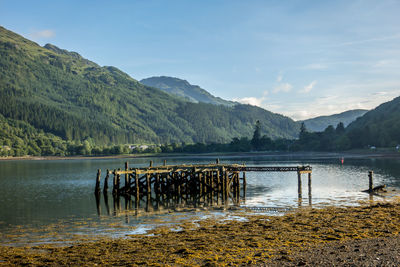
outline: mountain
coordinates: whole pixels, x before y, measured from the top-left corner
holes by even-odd
[[[352,147],[358,148],[365,147],[369,145],[383,147],[394,147],[400,143],[400,96],[391,101],[381,104],[376,108],[366,113],[361,117],[360,117],[350,124],[346,129],[347,134],[352,143]]]
[[[70,52],[49,44],[43,47],[0,26],[0,114],[6,119],[8,124],[12,121],[16,126],[16,131],[29,128],[49,136],[49,139],[58,138],[80,144],[85,141],[101,145],[112,144],[142,143],[205,142],[229,142],[235,137],[251,137],[257,120],[261,122],[263,133],[273,138],[293,138],[297,136],[300,125],[289,118],[249,105],[239,105],[229,106],[187,102],[153,87],[144,85],[115,67],[106,66],[102,67],[74,52]],[[0,136],[0,145],[11,142],[12,148],[18,141]],[[25,135],[24,140],[29,141],[29,137]]]
[[[354,110],[351,110],[341,113],[328,116],[321,116],[310,119],[305,120],[303,121],[307,129],[311,131],[319,132],[323,131],[330,125],[336,127],[338,123],[342,122],[343,123],[345,127],[355,120],[359,117],[363,116],[368,110],[358,109]]]
[[[160,76],[158,77],[152,77],[140,80],[140,83],[149,86],[157,88],[166,92],[174,95],[191,102],[196,103],[200,102],[204,103],[208,103],[218,105],[232,106],[237,103],[229,101],[214,96],[207,91],[196,85],[191,85],[188,81],[177,78],[164,76]]]

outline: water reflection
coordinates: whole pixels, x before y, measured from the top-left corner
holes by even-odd
[[[150,201],[145,198],[136,203],[134,199],[124,198],[114,199],[111,194],[101,194],[97,200],[93,192],[96,170],[106,168],[115,169],[122,166],[127,159],[89,159],[85,160],[37,161],[0,161],[0,207],[0,236],[27,225],[38,230],[61,221],[63,225],[70,225],[69,231],[73,232],[81,229],[74,225],[75,222],[95,222],[105,227],[93,226],[89,231],[94,232],[113,227],[109,225],[122,223],[130,227],[156,222],[161,215],[153,213],[174,210],[194,209],[193,215],[209,204],[182,200],[178,202],[174,199],[156,201],[153,195]],[[244,163],[248,166],[267,165],[285,166],[294,165],[309,165],[313,166],[312,191],[307,188],[307,178],[303,176],[301,196],[298,195],[298,181],[295,173],[247,173],[247,181],[246,196],[241,195],[240,207],[257,208],[291,209],[300,205],[317,207],[325,205],[358,205],[358,201],[374,201],[383,199],[383,196],[367,194],[360,192],[368,188],[368,171],[374,170],[374,185],[386,184],[388,188],[400,189],[400,159],[381,158],[377,159],[345,159],[343,166],[340,162],[339,158],[301,158],[257,157],[248,158],[242,157],[220,157],[221,163]],[[185,157],[167,158],[168,164],[204,164],[215,161],[215,157]],[[148,166],[149,158],[129,159],[130,166]],[[134,214],[137,207],[143,216],[135,217],[129,216],[128,220],[112,215],[122,214],[126,211]],[[162,165],[165,158],[152,158],[154,165]],[[214,198],[212,207],[217,204],[218,199]],[[146,210],[155,211],[146,215]],[[59,232],[66,231],[61,229],[57,228]],[[104,188],[104,180],[100,187]],[[217,205],[221,205],[220,199]],[[165,218],[171,215],[165,214]]]
[[[187,191],[186,194],[152,194],[150,195],[144,194],[137,200],[129,194],[109,194],[106,190],[102,194],[99,192],[95,192],[95,200],[97,213],[99,216],[104,215],[102,211],[102,203],[104,203],[106,214],[116,216],[127,213],[137,215],[141,213],[147,213],[151,212],[155,213],[160,212],[171,211],[194,210],[198,208],[227,208],[233,206],[238,207],[242,204],[245,204],[246,187],[243,187],[240,193],[230,192],[229,191],[227,199],[220,193],[212,192],[200,194],[191,194]],[[109,199],[112,198],[112,204],[113,208],[111,213]],[[123,209],[121,202],[124,202]]]

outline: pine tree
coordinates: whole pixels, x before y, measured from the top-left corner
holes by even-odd
[[[256,150],[256,151],[260,149],[261,131],[261,124],[259,120],[257,120],[255,125],[255,129],[253,135],[253,137],[251,141],[251,144],[254,150]]]

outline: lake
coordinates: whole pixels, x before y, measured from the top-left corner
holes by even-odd
[[[0,235],[3,243],[62,242],[66,237],[121,236],[128,234],[142,233],[160,224],[173,225],[184,219],[196,220],[212,216],[222,216],[235,219],[241,210],[189,210],[172,213],[168,211],[153,213],[142,212],[138,215],[124,209],[124,198],[119,205],[115,204],[110,193],[108,207],[102,194],[98,211],[94,190],[96,173],[97,169],[103,169],[102,183],[104,179],[105,169],[124,168],[124,162],[128,160],[130,167],[147,167],[151,159],[155,165],[161,165],[166,158],[168,165],[179,164],[205,164],[215,162],[216,156],[185,156],[187,157],[111,159],[28,160],[0,161]],[[400,158],[345,158],[342,165],[340,156],[332,155],[315,157],[310,155],[300,158],[293,156],[275,156],[220,156],[220,163],[243,163],[247,166],[288,166],[309,165],[313,166],[311,204],[307,190],[307,176],[303,175],[303,189],[302,200],[297,197],[297,173],[267,173],[251,172],[247,173],[247,188],[245,201],[239,206],[253,209],[262,208],[264,212],[272,214],[302,206],[320,207],[326,205],[358,205],[360,201],[369,201],[370,195],[360,192],[368,188],[368,170],[374,170],[374,185],[385,184],[389,187],[400,191]],[[383,199],[375,195],[374,200]],[[245,208],[244,212],[252,212]]]

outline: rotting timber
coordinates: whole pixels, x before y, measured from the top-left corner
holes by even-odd
[[[311,196],[311,179],[312,167],[308,166],[262,166],[248,167],[243,164],[221,164],[217,158],[216,163],[210,164],[172,165],[167,165],[165,160],[163,165],[158,166],[154,166],[151,160],[149,167],[130,168],[128,162],[125,163],[125,169],[106,170],[103,188],[104,197],[107,197],[109,179],[113,176],[112,183],[112,191],[114,199],[122,196],[129,200],[134,199],[135,209],[139,208],[141,200],[145,200],[147,208],[154,203],[157,208],[160,204],[168,208],[169,203],[179,204],[196,207],[200,205],[227,205],[231,200],[234,205],[240,205],[241,199],[245,199],[246,191],[246,172],[297,172],[298,176],[298,188],[299,198],[301,198],[302,187],[301,184],[301,174],[308,174],[308,186],[309,196]],[[97,174],[95,190],[96,200],[100,194],[100,190],[101,170],[99,169]],[[124,178],[124,182],[120,181]]]

